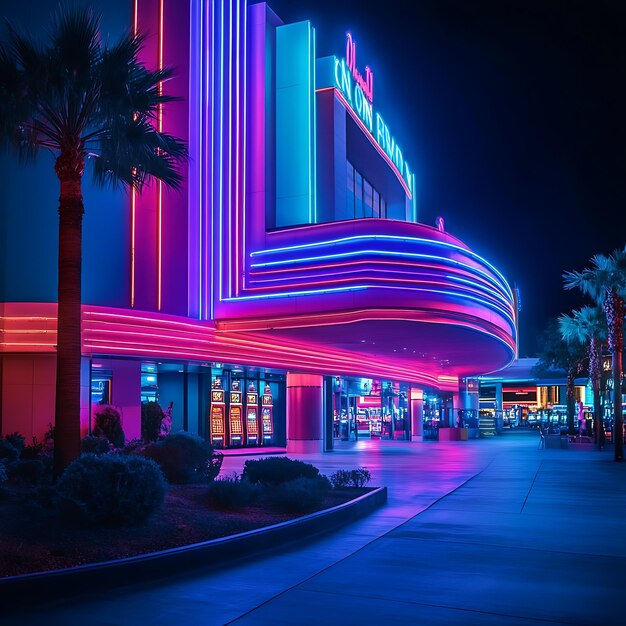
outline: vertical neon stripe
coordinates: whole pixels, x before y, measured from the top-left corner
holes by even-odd
[[[308,108],[308,150],[309,154],[308,183],[308,220],[309,224],[313,223],[312,198],[312,190],[311,186],[312,182],[311,161],[312,154],[311,133],[311,118],[312,114],[311,105],[312,94],[314,94],[314,88],[311,93],[311,31],[310,22],[307,22],[307,52],[308,74],[308,86],[309,92],[307,100]]]
[[[210,28],[211,30],[209,51],[211,56],[210,63],[210,97],[211,103],[210,110],[210,136],[209,140],[211,153],[210,172],[210,191],[208,197],[208,208],[211,218],[211,228],[208,234],[212,236],[214,229],[215,190],[214,175],[214,123],[215,99],[214,95],[215,87],[215,56],[216,52],[215,29],[215,1],[210,1]],[[210,299],[210,318],[214,319],[214,293],[213,272],[209,271],[209,257],[212,246],[208,235],[206,238],[205,262],[207,270],[205,274],[205,287],[210,283],[210,287],[207,291]]]
[[[234,0],[236,4],[236,12],[237,46],[235,49],[235,61],[236,65],[235,80],[235,105],[237,113],[235,117],[235,202],[234,210],[235,214],[235,247],[232,262],[234,261],[235,269],[234,275],[235,279],[235,295],[239,292],[238,286],[239,282],[239,209],[239,187],[240,183],[239,176],[239,151],[240,147],[239,142],[240,104],[239,98],[240,94],[239,73],[240,52],[239,29],[241,0]]]
[[[160,179],[158,182],[157,201],[157,310],[160,311],[162,303],[162,207],[163,185]],[[163,36],[164,0],[160,0],[159,13],[158,70],[163,70]],[[163,105],[159,103],[157,114],[157,122],[159,134],[163,131]],[[162,95],[162,81],[158,86],[159,95]]]
[[[217,210],[219,217],[219,221],[218,246],[219,254],[217,262],[218,270],[218,296],[221,301],[222,297],[222,292],[223,274],[222,270],[223,256],[223,179],[224,175],[223,164],[224,159],[223,148],[223,133],[224,91],[224,0],[221,0],[220,25],[220,79],[219,110],[220,110],[219,147],[218,159],[219,163],[219,194]]]
[[[228,77],[228,179],[228,234],[232,233],[232,154],[233,156],[232,147],[232,96],[233,92],[232,85],[233,35],[233,15],[232,6],[233,0],[229,0],[229,26]],[[228,257],[226,261],[228,266],[228,296],[232,297],[232,246],[228,245]]]
[[[242,260],[247,258],[246,247],[246,192],[247,194],[246,177],[247,149],[247,58],[247,0],[244,0],[243,44],[243,140],[243,165],[242,188]],[[244,264],[243,273],[241,280],[241,284],[244,289],[246,273]]]
[[[311,86],[311,97],[313,100],[313,120],[311,121],[313,140],[313,154],[311,154],[311,168],[313,172],[313,188],[311,192],[313,195],[313,223],[317,225],[317,105],[315,91],[315,60],[316,56],[315,43],[315,29],[311,28],[311,36],[313,39],[313,56],[310,61],[313,68],[313,83]]]
[[[135,305],[135,263],[136,217],[136,191],[133,186],[131,189],[131,250],[130,259],[131,263],[130,280],[130,305],[132,309]],[[138,27],[138,0],[134,0],[133,15],[133,35],[136,36]]]
[[[198,121],[198,131],[197,136],[199,147],[197,153],[199,174],[197,183],[198,187],[198,204],[197,208],[198,216],[198,256],[197,260],[198,266],[198,319],[202,319],[203,286],[203,264],[202,260],[203,250],[202,244],[203,230],[204,180],[202,174],[202,164],[204,163],[205,155],[203,124],[204,109],[202,97],[202,79],[204,75],[204,31],[203,27],[204,15],[204,1],[200,0],[200,4],[198,20],[199,42],[199,50],[191,52],[198,55],[199,65],[198,76],[194,76],[190,79],[199,81],[199,86],[197,98],[199,102],[198,113],[199,117]],[[190,210],[196,210],[194,206]]]

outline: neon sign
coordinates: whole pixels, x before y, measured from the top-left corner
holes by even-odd
[[[365,71],[365,78],[361,75],[356,66],[356,43],[352,38],[351,34],[347,33],[346,54],[346,63],[348,68],[352,74],[355,82],[361,89],[371,104],[373,104],[373,73],[367,65]]]
[[[349,105],[355,112],[373,138],[395,166],[412,194],[414,193],[414,176],[405,160],[401,149],[380,114],[373,109],[373,74],[369,67],[365,67],[365,78],[358,70],[356,64],[356,44],[349,33],[347,39],[345,59],[334,58],[334,87],[340,91]]]

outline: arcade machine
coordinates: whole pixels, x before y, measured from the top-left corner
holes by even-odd
[[[223,447],[225,442],[225,393],[222,387],[221,380],[217,377],[215,377],[212,384],[209,426],[211,444],[219,448]]]
[[[231,385],[229,415],[230,437],[230,446],[243,446],[243,426],[242,413],[243,409],[242,400],[242,393],[240,387],[240,383],[239,379],[233,379]]]
[[[246,441],[247,445],[259,445],[258,416],[258,396],[254,382],[250,382],[246,396],[246,430],[247,436]]]
[[[273,434],[273,399],[269,383],[266,383],[264,389],[262,400],[262,415],[263,445],[271,445]]]

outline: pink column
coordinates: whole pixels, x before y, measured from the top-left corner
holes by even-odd
[[[287,377],[287,395],[286,399],[287,419],[287,451],[293,453],[321,452],[323,443],[323,377],[318,375],[302,374],[288,372]]]
[[[424,403],[424,394],[422,389],[414,388],[410,388],[409,393],[411,424],[411,441],[423,441],[423,425]]]

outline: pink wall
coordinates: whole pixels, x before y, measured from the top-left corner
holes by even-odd
[[[287,396],[286,400],[287,416],[287,452],[322,452],[323,404],[323,377],[318,375],[293,373],[289,372],[287,376]]]
[[[1,411],[2,435],[17,431],[24,436],[27,444],[32,443],[32,437],[36,437],[41,443],[44,434],[55,420],[55,398],[56,354],[7,354],[2,356],[1,381],[2,388]],[[88,433],[89,400],[89,359],[83,357],[81,373],[81,437]]]

